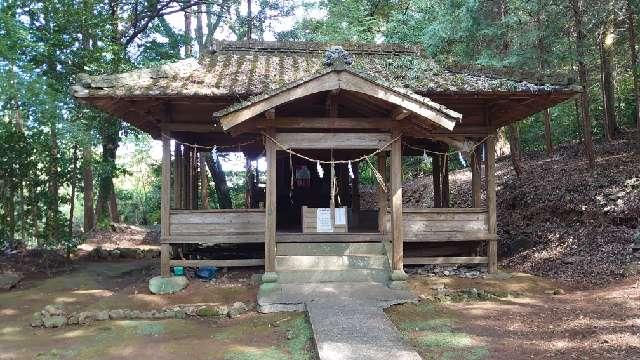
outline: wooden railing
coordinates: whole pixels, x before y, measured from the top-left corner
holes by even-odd
[[[199,243],[203,244],[264,242],[265,213],[263,209],[210,209],[206,210],[172,210],[170,214],[170,239],[162,239],[168,243]]]

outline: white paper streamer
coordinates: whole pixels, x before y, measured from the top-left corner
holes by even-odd
[[[320,178],[323,178],[323,170],[321,165],[319,161],[316,162],[317,167],[317,171]]]
[[[348,163],[349,176],[353,179],[354,177],[353,169],[352,168],[352,164],[350,160]]]

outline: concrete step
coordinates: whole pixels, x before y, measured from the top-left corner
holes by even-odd
[[[379,242],[373,243],[277,243],[277,255],[282,256],[303,256],[326,255],[383,255],[385,252],[383,244]]]
[[[359,269],[388,269],[388,261],[385,255],[345,255],[341,256],[331,255],[323,256],[276,256],[276,271],[297,270],[336,270]]]
[[[282,284],[303,283],[345,282],[367,282],[386,283],[389,279],[389,271],[385,269],[350,269],[346,270],[304,270],[278,271],[278,282]]]

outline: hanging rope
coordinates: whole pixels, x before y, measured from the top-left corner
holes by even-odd
[[[254,140],[249,140],[249,141],[237,144],[221,146],[215,145],[210,146],[206,146],[179,141],[174,139],[175,142],[182,145],[190,146],[190,147],[203,149],[212,150],[215,148],[219,149],[236,148],[240,151],[240,147],[255,143],[258,141]]]

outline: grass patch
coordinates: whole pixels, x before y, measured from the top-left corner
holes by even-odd
[[[292,360],[309,360],[314,358],[313,339],[311,326],[306,316],[302,316],[287,324],[287,347]]]
[[[451,330],[452,320],[447,318],[436,318],[436,319],[409,321],[401,323],[399,327],[401,330],[410,331],[423,331],[427,330],[441,332],[447,332]]]

